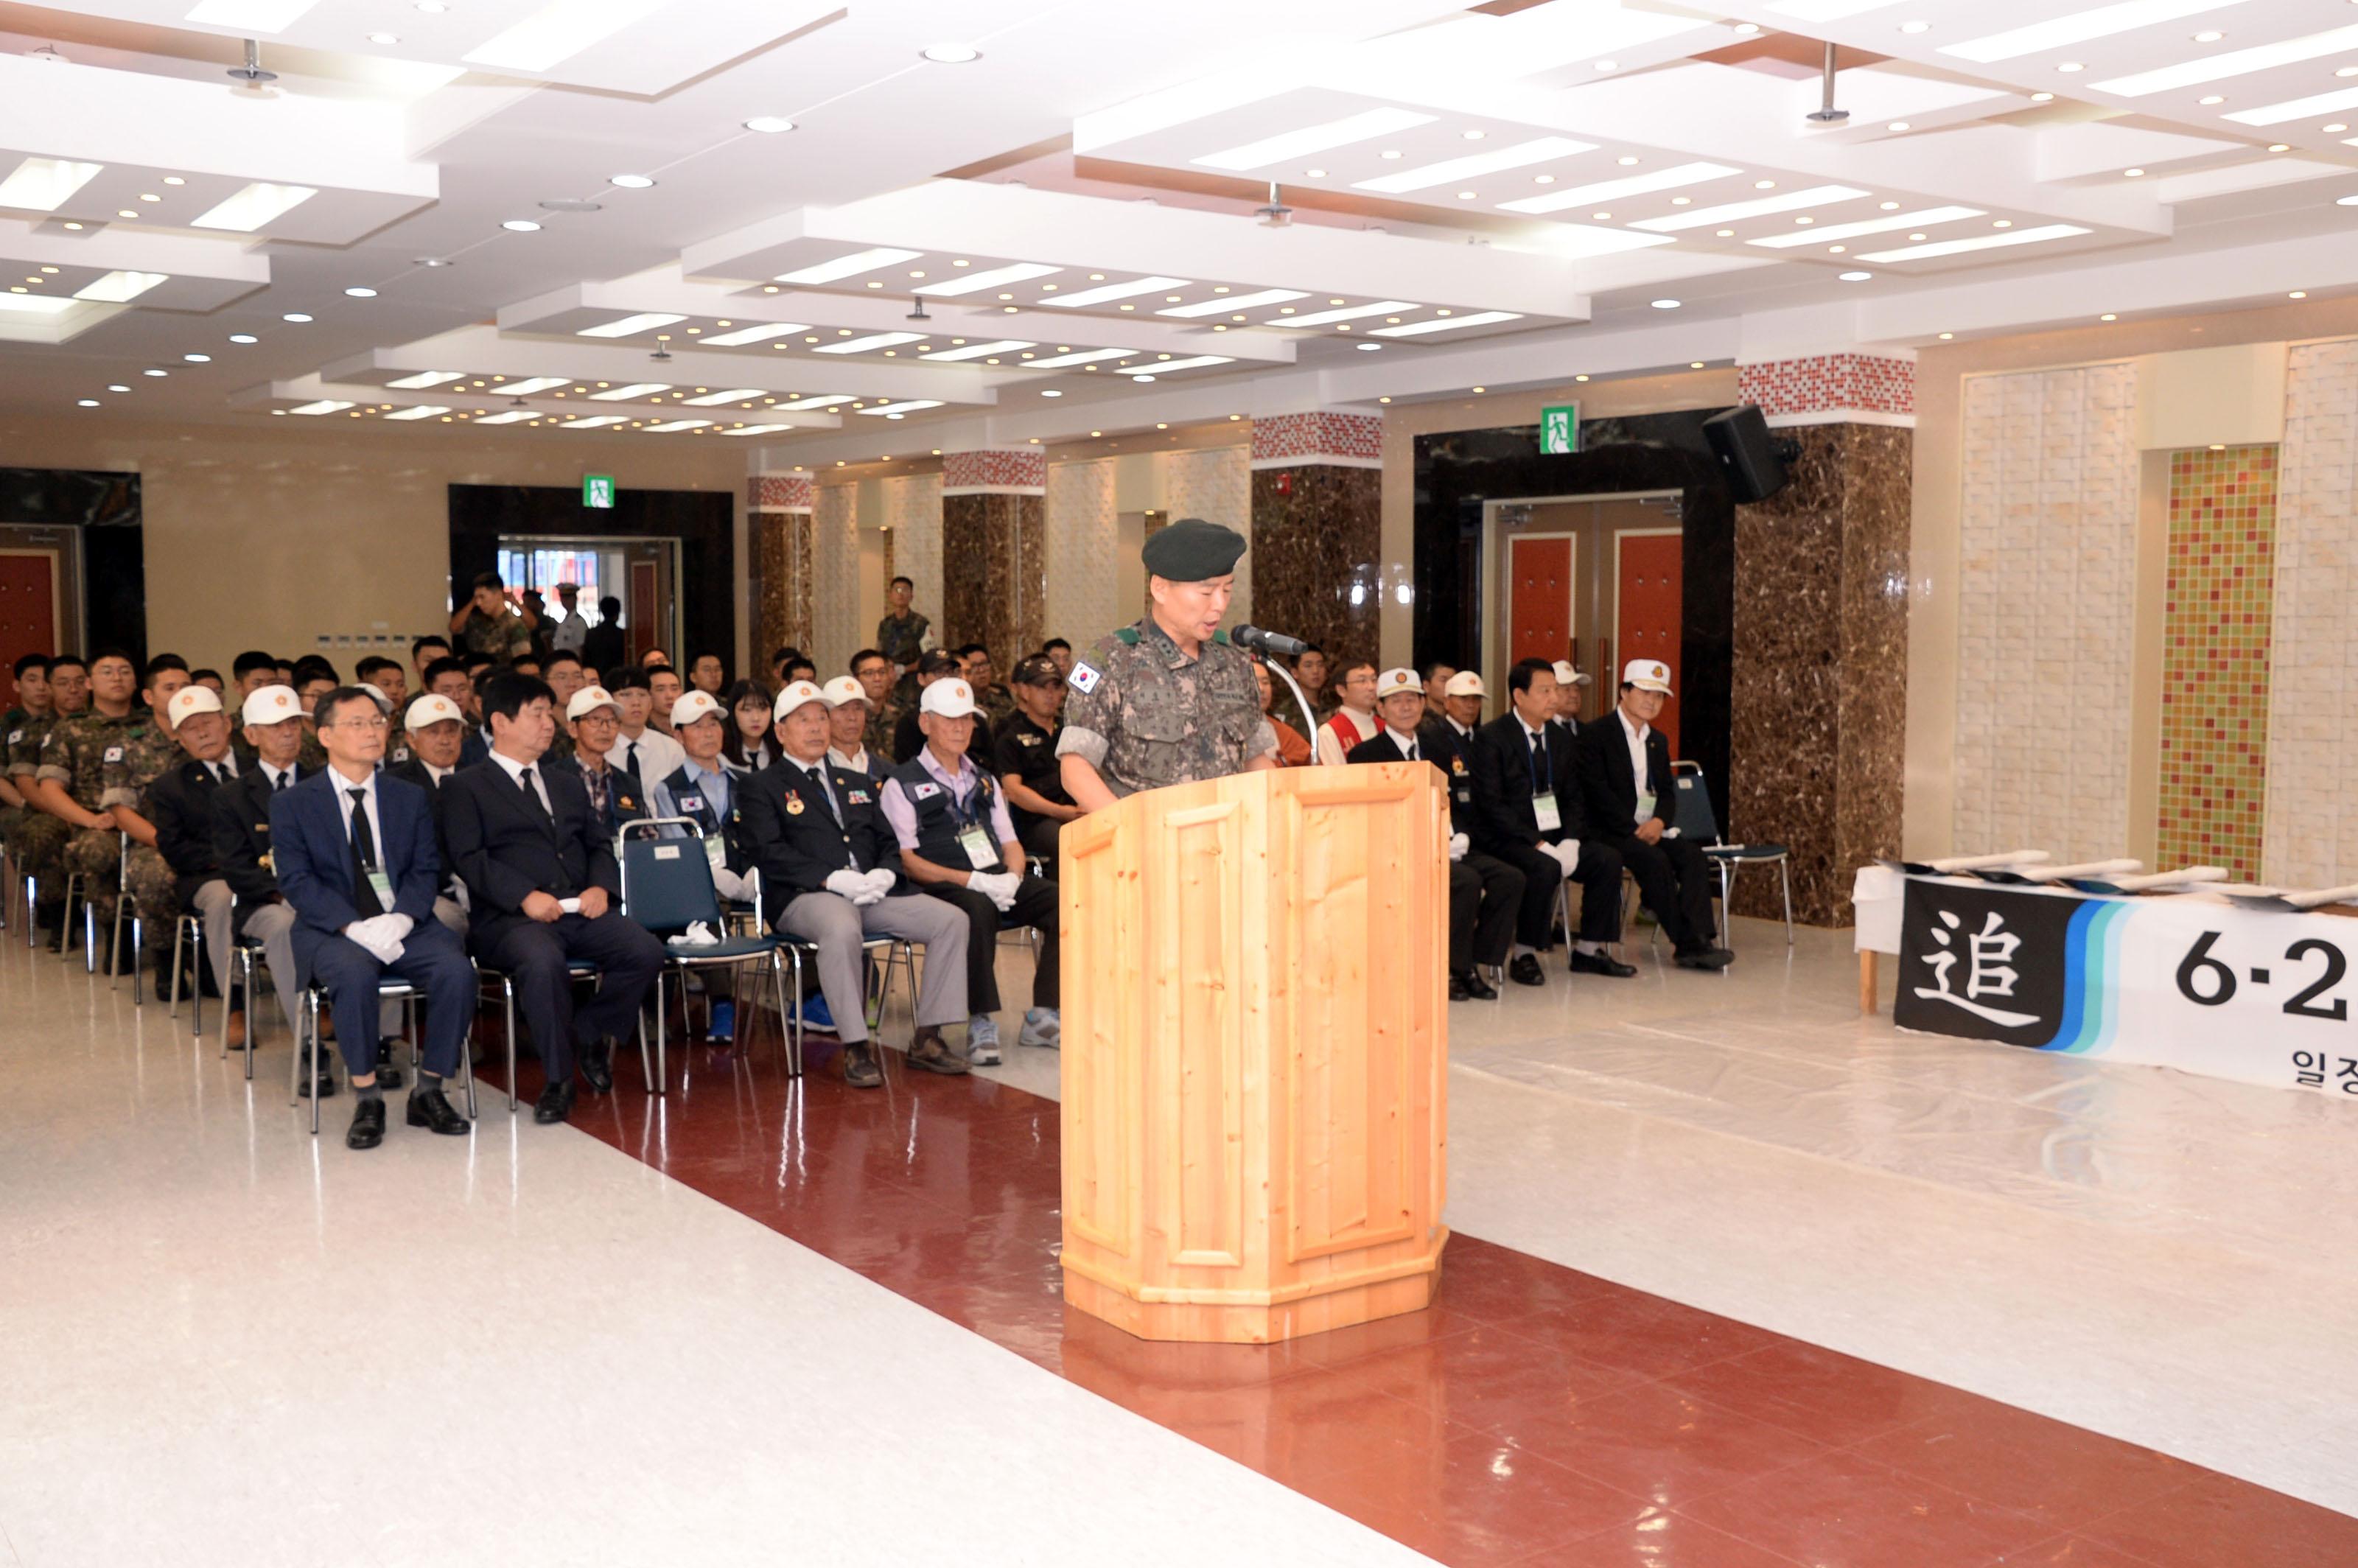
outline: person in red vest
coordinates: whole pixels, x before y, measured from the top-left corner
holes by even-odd
[[[1344,766],[1352,749],[1383,733],[1385,725],[1376,712],[1377,670],[1374,664],[1361,660],[1344,663],[1338,670],[1334,688],[1341,702],[1339,707],[1320,724],[1316,740],[1317,762],[1323,766]]]

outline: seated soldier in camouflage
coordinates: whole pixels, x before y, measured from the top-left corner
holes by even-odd
[[[49,661],[50,711],[44,716],[28,716],[7,731],[6,769],[12,786],[26,801],[22,815],[7,831],[6,845],[13,874],[35,878],[39,902],[33,917],[35,926],[50,930],[49,950],[59,951],[67,934],[61,930],[65,876],[61,854],[73,831],[69,824],[42,806],[36,781],[42,747],[59,722],[86,708],[89,693],[88,667],[79,656],[65,654]]]
[[[131,896],[146,947],[155,959],[159,999],[169,995],[169,957],[175,923],[180,911],[173,876],[157,850],[157,828],[139,808],[150,784],[180,762],[183,754],[173,738],[170,702],[193,679],[184,659],[166,653],[150,660],[142,691],[149,724],[120,745],[109,748],[102,766],[102,806],[133,844],[122,869],[124,891]]]
[[[12,667],[17,704],[0,719],[0,842],[13,842],[30,807],[21,789],[9,779],[6,752],[30,720],[40,720],[45,730],[53,711],[49,679],[51,660],[46,654],[23,654]]]
[[[90,664],[91,708],[60,722],[45,740],[36,777],[37,803],[70,830],[61,856],[65,871],[81,875],[83,896],[94,911],[102,933],[112,919],[117,895],[122,837],[104,804],[103,771],[112,752],[118,762],[127,742],[148,732],[152,720],[134,701],[138,677],[128,654],[110,648],[93,655]]]

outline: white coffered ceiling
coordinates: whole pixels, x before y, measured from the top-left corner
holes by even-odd
[[[1011,439],[1205,416],[1410,397],[1867,342],[1894,344],[2358,287],[2358,10],[2346,0],[1718,0],[1710,7],[1614,0],[1465,5],[1440,0],[1203,0],[1183,12],[1010,0],[92,0],[70,10],[0,5],[0,407],[210,420],[279,417],[728,437],[786,461],[858,455],[900,424],[948,439]],[[1813,122],[1825,43],[1838,46],[1837,123]],[[229,77],[250,38],[277,79],[258,93]]]

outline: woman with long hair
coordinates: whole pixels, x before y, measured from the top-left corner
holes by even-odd
[[[735,776],[749,776],[777,762],[782,754],[773,736],[772,693],[760,682],[743,678],[729,688],[724,700],[730,717],[725,728],[722,754],[723,766]]]

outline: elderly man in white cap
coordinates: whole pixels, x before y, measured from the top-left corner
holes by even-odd
[[[258,687],[245,697],[241,712],[243,732],[254,758],[215,789],[211,799],[215,860],[236,902],[235,934],[259,942],[292,1037],[300,1011],[300,992],[290,935],[297,917],[278,891],[272,855],[270,804],[274,795],[291,789],[302,775],[297,761],[307,738],[299,701],[292,687],[275,684]],[[301,1085],[301,1092],[333,1093],[333,1072],[322,1056],[316,1085]]]
[[[1026,857],[1014,827],[1002,784],[968,755],[980,709],[968,681],[951,677],[925,688],[918,719],[925,741],[914,757],[896,769],[883,789],[881,806],[898,840],[903,870],[924,892],[961,910],[968,925],[967,994],[969,1010],[967,1055],[975,1065],[996,1065],[1001,1059],[997,1014],[1001,1004],[996,971],[999,932],[1005,926],[1030,926],[1042,934],[1031,999],[1016,1044],[1056,1048],[1061,1039],[1057,885],[1045,878],[1026,876]]]
[[[724,704],[703,688],[688,689],[675,702],[670,717],[674,734],[686,754],[681,765],[649,789],[651,812],[656,818],[683,818],[698,823],[716,891],[724,899],[744,903],[752,896],[752,863],[739,846],[739,791],[746,781],[731,773],[721,760],[730,714]],[[710,1003],[706,1038],[716,1044],[733,1041],[733,992],[730,970],[714,967],[701,976],[714,999]],[[687,837],[685,827],[665,828],[666,836]]]
[[[829,719],[829,741],[827,759],[830,764],[871,778],[881,789],[892,765],[868,749],[867,741],[874,704],[863,681],[857,676],[846,676],[828,681],[822,689]]]
[[[836,1033],[843,1041],[846,1082],[860,1088],[882,1086],[882,1072],[868,1044],[862,966],[864,943],[872,936],[894,936],[922,944],[927,950],[915,1000],[916,1033],[905,1059],[914,1068],[955,1076],[969,1070],[966,1056],[943,1042],[942,1028],[966,1019],[968,922],[957,909],[919,895],[899,872],[899,843],[882,813],[873,779],[828,763],[829,720],[824,695],[817,685],[798,680],[782,690],[773,708],[783,760],[744,782],[740,809],[741,842],[762,873],[765,925],[817,948],[817,977]]]
[[[465,715],[449,697],[429,693],[410,702],[403,719],[405,759],[386,765],[385,774],[416,785],[427,793],[434,819],[441,880],[433,913],[443,926],[463,938],[469,930],[462,887],[451,862],[443,828],[442,786],[457,772],[468,729]]]
[[[142,910],[178,909],[202,917],[204,951],[218,995],[229,997],[231,892],[221,873],[212,841],[211,796],[224,784],[237,777],[227,718],[219,697],[202,686],[187,686],[170,695],[164,716],[182,759],[146,784],[135,805],[117,805],[114,814],[127,834],[144,847],[132,850],[125,885]],[[245,1022],[242,1009],[233,1009],[228,1023],[230,1044],[242,1044]]]
[[[1671,670],[1662,661],[1640,658],[1626,664],[1615,712],[1584,728],[1577,745],[1577,770],[1591,827],[1617,855],[1638,883],[1642,899],[1673,945],[1674,963],[1689,969],[1718,969],[1732,962],[1734,954],[1716,943],[1711,895],[1715,877],[1700,847],[1681,839],[1674,826],[1675,783],[1667,739],[1651,726],[1671,694]]]
[[[1576,737],[1582,726],[1580,713],[1585,703],[1591,678],[1580,671],[1568,660],[1560,659],[1553,662],[1553,673],[1556,682],[1556,711],[1550,722],[1563,730],[1568,738]]]
[[[636,778],[620,766],[616,752],[621,736],[622,710],[620,699],[601,684],[579,687],[564,705],[563,717],[575,751],[569,763],[583,782],[601,833],[611,840],[625,822],[647,817],[650,793]]]

